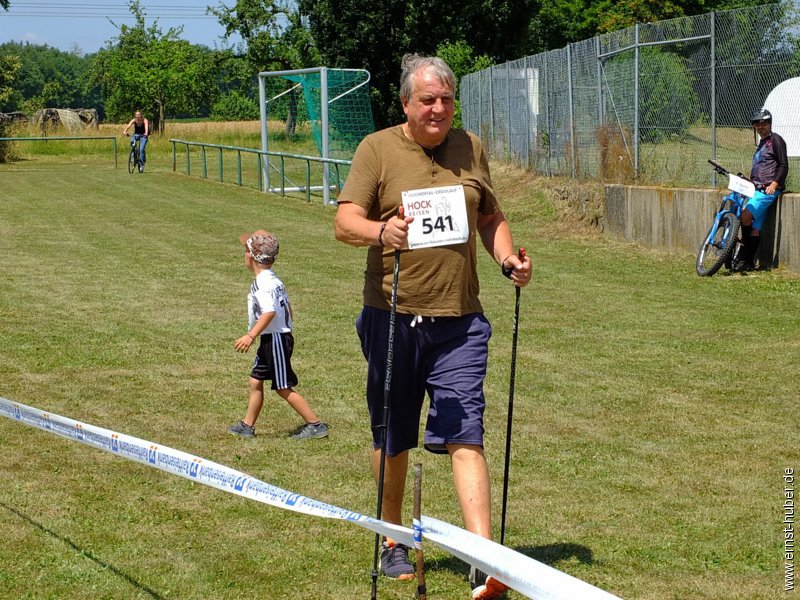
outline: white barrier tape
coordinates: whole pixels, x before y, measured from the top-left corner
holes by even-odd
[[[469,564],[474,565],[522,594],[537,600],[581,599],[586,600],[613,600],[617,597],[508,548],[432,517],[421,516],[421,525],[415,522],[415,530],[389,523],[282,489],[220,464],[165,446],[49,413],[0,397],[0,415],[139,463],[218,489],[273,506],[308,515],[347,521],[411,547],[421,545],[421,535]]]
[[[165,446],[70,419],[21,404],[0,397],[0,415],[90,446],[205,485],[273,506],[315,516],[348,521],[409,546],[414,546],[413,533],[411,529],[382,521],[279,488],[220,464]]]
[[[497,543],[437,519],[422,515],[422,527],[425,538],[433,542],[462,560],[477,567],[520,593],[537,600],[579,599],[584,600],[619,600],[618,597]]]

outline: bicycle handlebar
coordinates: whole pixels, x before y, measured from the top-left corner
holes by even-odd
[[[731,173],[726,169],[714,160],[708,159],[708,163],[710,163],[714,168],[716,172],[722,175],[731,175]],[[750,182],[750,178],[745,176],[740,172],[737,175],[737,176]]]
[[[708,162],[709,163],[713,166],[715,171],[723,175],[728,175],[729,171],[713,160],[709,159]]]

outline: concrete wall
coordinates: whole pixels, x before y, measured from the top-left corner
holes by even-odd
[[[725,191],[703,189],[680,189],[656,187],[638,187],[608,184],[605,188],[605,210],[606,228],[614,237],[676,252],[691,252],[695,256],[710,227]],[[780,266],[800,273],[800,194],[784,194],[771,208],[762,232],[762,240],[758,256],[761,266]]]

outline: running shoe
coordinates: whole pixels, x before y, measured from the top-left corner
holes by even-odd
[[[474,600],[496,600],[502,597],[509,588],[492,576],[488,576],[474,566],[470,570],[470,583],[473,589],[471,598]]]
[[[296,433],[290,436],[293,439],[301,440],[308,439],[315,439],[327,437],[329,433],[327,424],[324,423],[314,424],[307,423],[299,429]]]
[[[251,438],[255,437],[255,430],[254,426],[247,425],[241,420],[229,428],[229,432],[233,435],[235,435],[246,438]]]
[[[387,577],[399,580],[409,580],[415,578],[415,570],[408,557],[409,547],[402,544],[397,544],[392,541],[384,539],[381,552],[380,561],[380,571]]]

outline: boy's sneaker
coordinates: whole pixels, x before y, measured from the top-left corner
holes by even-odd
[[[303,426],[294,434],[290,436],[293,439],[301,440],[308,439],[324,438],[328,436],[328,425],[322,422],[316,425],[307,423]]]
[[[501,598],[509,587],[491,576],[488,576],[476,567],[472,566],[470,570],[469,580],[473,589],[471,598],[474,600],[495,600]]]
[[[392,541],[384,539],[382,546],[380,558],[380,570],[383,575],[390,578],[400,580],[409,580],[415,578],[415,569],[408,557],[409,547],[401,544],[396,544]]]
[[[244,422],[240,420],[240,421],[230,427],[229,426],[229,431],[232,435],[236,435],[241,437],[250,438],[255,437],[255,430],[254,426],[244,424]]]

